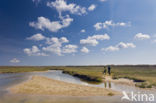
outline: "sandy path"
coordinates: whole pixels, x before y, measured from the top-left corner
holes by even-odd
[[[31,94],[51,95],[55,95],[72,96],[105,96],[111,93],[115,94],[119,94],[119,93],[109,89],[94,87],[85,86],[76,84],[68,83],[56,80],[50,79],[46,77],[38,76],[34,76],[29,80],[27,81],[12,87],[12,88],[9,89],[14,93]]]

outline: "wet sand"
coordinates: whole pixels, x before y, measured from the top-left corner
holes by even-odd
[[[132,80],[126,79],[124,78],[114,79],[113,80],[111,76],[105,76],[104,79],[105,77],[104,81],[112,82],[126,85],[135,86],[135,82]]]
[[[33,76],[32,78],[27,81],[14,86],[8,89],[13,93],[21,94],[25,94],[42,95],[46,95],[63,96],[105,96],[111,94],[109,93],[116,95],[121,93],[108,89],[95,87],[86,86],[77,84],[69,83],[61,81],[50,79],[46,77],[40,76]]]
[[[94,96],[80,96],[82,97],[76,96],[59,96],[45,95],[47,96],[39,95],[35,95],[19,94],[8,94],[3,97],[0,97],[0,103],[124,103],[120,101],[121,96]],[[123,102],[126,103],[128,102]]]

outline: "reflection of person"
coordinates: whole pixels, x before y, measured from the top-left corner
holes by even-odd
[[[111,88],[111,82],[109,82],[109,88]]]
[[[111,68],[112,67],[108,66],[108,73],[110,76],[111,72]]]
[[[107,84],[108,83],[104,82],[104,87],[107,88]]]

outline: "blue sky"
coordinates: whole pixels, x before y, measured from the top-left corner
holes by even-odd
[[[156,54],[155,56],[156,48],[156,1],[154,0],[21,0],[1,0],[0,3],[0,65],[94,65],[117,64],[156,64]]]

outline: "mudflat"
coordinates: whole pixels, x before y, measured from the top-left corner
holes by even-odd
[[[32,78],[27,81],[24,82],[14,86],[9,89],[12,93],[29,94],[44,95],[48,95],[65,96],[101,96],[112,95],[121,94],[117,92],[109,89],[103,88],[93,87],[81,85],[77,84],[69,83],[52,79],[46,77],[40,76],[33,76]]]

